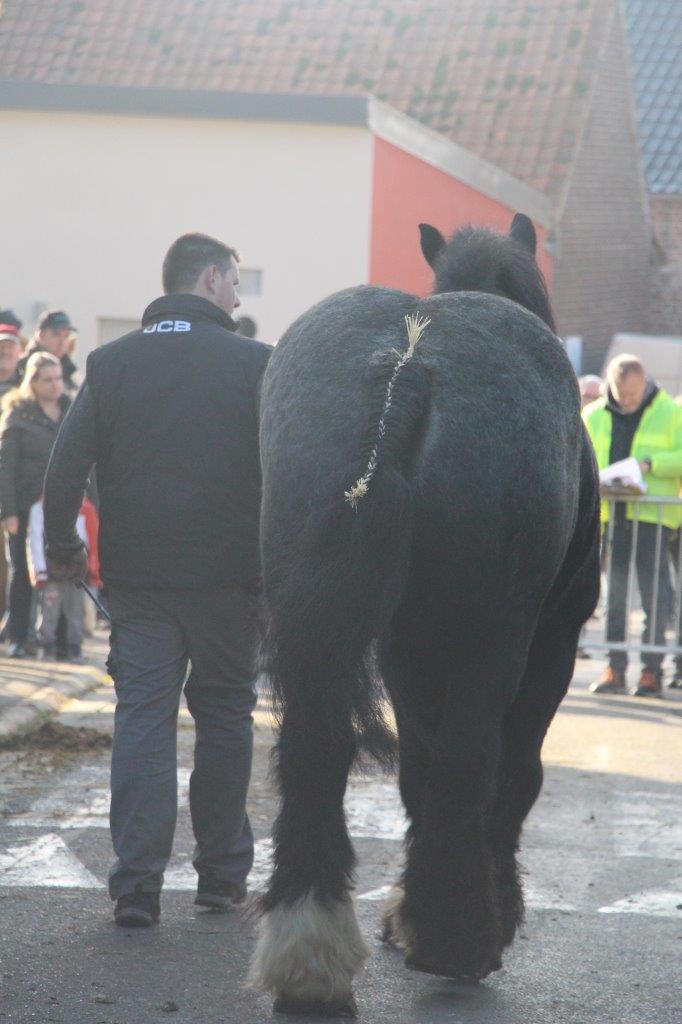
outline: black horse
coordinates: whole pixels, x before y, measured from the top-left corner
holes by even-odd
[[[342,807],[348,772],[362,745],[379,754],[386,749],[379,678],[390,695],[398,730],[400,791],[409,820],[405,869],[385,913],[385,939],[405,949],[407,966],[446,977],[480,979],[498,967],[524,913],[515,857],[522,825],[542,786],[542,740],[571,679],[580,628],[593,611],[598,595],[598,482],[590,444],[581,425],[576,378],[554,331],[545,285],[534,258],[536,233],[527,217],[516,215],[509,237],[475,229],[460,230],[448,244],[435,229],[422,224],[422,250],[435,271],[436,293],[425,300],[387,288],[356,287],[331,296],[297,319],[274,351],[263,385],[261,438],[263,467],[262,550],[271,677],[283,712],[276,759],[282,802],[275,830],[275,868],[263,905],[260,940],[251,967],[251,984],[275,994],[275,1008],[304,1013],[353,1014],[352,980],[367,954],[350,897],[354,858]]]

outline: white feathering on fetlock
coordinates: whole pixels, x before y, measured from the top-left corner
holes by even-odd
[[[401,911],[405,896],[404,889],[399,884],[392,888],[387,897],[383,909],[383,940],[398,949],[409,951],[413,945],[413,937],[410,930],[404,922]]]
[[[335,1002],[351,996],[353,978],[370,953],[361,935],[351,898],[323,904],[310,893],[292,904],[280,904],[262,918],[257,946],[252,958],[247,985],[252,988],[305,1001]]]

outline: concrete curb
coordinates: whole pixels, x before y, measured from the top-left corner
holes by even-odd
[[[110,677],[98,666],[84,666],[76,672],[65,673],[61,675],[56,671],[47,670],[43,679],[14,703],[0,712],[0,748],[9,738],[21,733],[27,733],[37,728],[48,718],[58,713],[71,699],[82,696],[100,685],[105,684]]]

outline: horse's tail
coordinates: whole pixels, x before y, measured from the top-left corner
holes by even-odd
[[[375,666],[375,642],[383,636],[406,588],[412,533],[412,490],[409,469],[420,423],[428,406],[430,383],[427,367],[414,357],[414,349],[429,321],[407,317],[408,348],[370,366],[373,401],[365,442],[358,454],[359,477],[349,465],[345,482],[339,481],[338,466],[324,484],[325,499],[314,502],[296,545],[298,552],[291,563],[300,565],[300,579],[277,579],[277,573],[265,575],[274,629],[269,647],[271,659],[270,676],[282,710],[291,701],[303,702],[311,714],[311,729],[316,715],[324,715],[326,726],[353,731],[353,744],[380,760],[389,762],[395,750],[395,739],[384,718],[385,699]],[[279,592],[279,584],[286,585],[286,596]]]

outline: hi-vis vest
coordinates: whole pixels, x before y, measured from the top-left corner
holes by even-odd
[[[645,475],[648,496],[678,497],[682,482],[682,408],[662,388],[643,413],[632,442],[630,454],[639,461],[651,458],[652,466],[651,472]],[[607,408],[605,398],[600,398],[583,409],[583,418],[594,447],[599,470],[604,469],[609,463],[613,415]],[[676,529],[682,524],[682,506],[664,505],[661,520],[664,526]],[[658,519],[658,509],[656,505],[641,504],[639,508],[639,521],[657,523]],[[601,511],[602,522],[608,522],[608,502],[602,502]],[[628,519],[633,519],[633,505],[628,503],[626,515]]]

